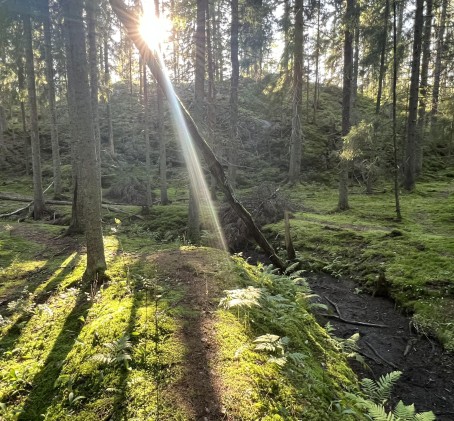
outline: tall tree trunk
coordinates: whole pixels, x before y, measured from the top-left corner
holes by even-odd
[[[397,92],[398,58],[397,49],[398,45],[397,30],[397,9],[396,4],[397,0],[393,0],[393,67],[392,90],[392,122],[393,144],[394,172],[394,194],[396,215],[396,219],[399,221],[402,219],[400,206],[399,183],[398,181],[399,177],[398,152],[397,133]]]
[[[52,153],[54,193],[55,198],[60,198],[62,189],[61,182],[61,168],[57,122],[56,108],[55,89],[54,74],[52,48],[52,43],[51,24],[49,6],[49,0],[44,0],[43,9],[44,45],[45,50],[46,72],[49,105]]]
[[[231,0],[231,25],[230,29],[231,33],[230,41],[231,51],[231,64],[232,68],[230,88],[230,144],[227,155],[228,161],[228,174],[230,182],[234,188],[236,185],[236,169],[239,138],[238,127],[238,97],[239,75],[238,42],[239,21],[238,0]]]
[[[69,44],[70,50],[66,53],[71,56],[70,63],[73,69],[69,73],[69,84],[73,85],[75,113],[73,117],[78,129],[78,138],[80,155],[81,175],[80,179],[85,225],[87,252],[87,264],[84,277],[92,282],[103,276],[106,269],[101,222],[101,206],[100,183],[97,166],[99,165],[96,154],[95,134],[92,121],[90,91],[88,77],[88,65],[85,44],[84,27],[82,17],[83,0],[63,0],[62,5],[65,23],[69,37]]]
[[[351,103],[352,87],[353,65],[353,33],[351,29],[351,26],[353,22],[353,15],[355,7],[355,0],[347,0],[345,16],[344,49],[343,87],[342,104],[342,135],[343,137],[347,136],[350,131],[351,123]],[[341,157],[340,167],[339,188],[339,194],[338,209],[342,211],[349,209],[348,196],[348,163],[347,159]]]
[[[210,143],[214,148],[215,137],[216,115],[216,96],[215,73],[215,67],[213,51],[213,40],[212,38],[214,25],[213,16],[211,12],[210,4],[208,1],[206,12],[206,21],[207,25],[206,36],[207,44],[207,59],[208,81],[208,109],[207,114],[209,138]],[[216,179],[211,175],[210,186],[210,192],[212,200],[216,200]]]
[[[104,81],[106,93],[106,109],[108,128],[109,149],[112,156],[115,156],[115,149],[113,132],[113,128],[111,106],[111,92],[110,94],[111,86],[110,70],[109,59],[109,55],[108,36],[106,33],[104,40]]]
[[[389,0],[385,0],[385,5],[382,37],[381,41],[380,64],[379,72],[378,89],[376,101],[376,107],[375,111],[376,115],[379,115],[381,106],[382,91],[383,87],[383,83],[386,71],[386,67],[385,64],[387,47],[388,31],[388,24],[389,19],[390,7]]]
[[[21,46],[17,56],[17,69],[18,83],[20,103],[21,119],[23,135],[24,147],[24,160],[25,174],[28,176],[30,173],[30,138],[27,132],[26,117],[24,96],[25,86],[25,80],[23,64],[23,50]]]
[[[284,0],[284,13],[282,21],[282,27],[284,34],[284,46],[282,60],[282,70],[281,70],[284,74],[286,81],[288,78],[289,72],[290,50],[289,52],[290,38],[290,31],[291,21],[290,17],[291,9],[290,0]]]
[[[149,119],[150,121],[149,112],[148,83],[147,78],[147,70],[146,65],[143,65],[143,85],[143,99],[144,121],[144,137],[145,147],[146,169],[146,206],[148,210],[152,205],[152,195],[151,172],[152,171],[151,164],[151,146],[149,132]]]
[[[3,169],[5,165],[6,145],[5,143],[4,132],[6,129],[6,117],[4,108],[1,104],[0,107],[0,169]]]
[[[358,78],[359,74],[359,67],[360,59],[359,61],[360,33],[360,6],[356,3],[354,13],[354,44],[353,67],[351,93],[350,124],[357,124],[359,120],[357,105]]]
[[[278,257],[274,249],[264,236],[255,223],[250,214],[235,197],[232,188],[221,164],[217,159],[201,134],[190,115],[183,105],[178,97],[174,93],[169,85],[165,83],[165,79],[164,72],[155,56],[154,57],[149,48],[144,44],[137,30],[138,24],[138,17],[132,13],[125,5],[122,0],[109,0],[116,15],[125,25],[128,29],[128,34],[138,49],[142,57],[146,57],[148,66],[167,98],[174,98],[185,120],[188,131],[202,155],[211,173],[215,176],[219,187],[225,195],[227,201],[239,218],[243,220],[252,236],[257,243],[269,258],[273,264],[282,270],[286,267],[285,263]]]
[[[299,180],[301,169],[302,141],[302,109],[303,103],[302,98],[303,76],[303,0],[295,0],[294,8],[295,20],[294,37],[293,70],[293,91],[292,114],[292,129],[290,143],[290,148],[289,183],[294,184]]]
[[[418,98],[419,90],[420,63],[423,22],[423,12],[424,0],[416,0],[416,4],[414,30],[413,47],[410,84],[407,127],[406,142],[404,173],[404,188],[408,191],[413,190],[415,186],[416,170],[416,153],[417,131]]]
[[[430,49],[432,26],[432,14],[433,4],[432,0],[426,0],[426,12],[424,20],[424,32],[422,44],[422,55],[421,74],[420,89],[419,104],[417,128],[416,158],[415,167],[416,175],[420,175],[422,170],[423,158],[423,148],[426,123],[426,109],[428,80],[428,73],[430,57]]]
[[[206,48],[206,18],[207,0],[197,0],[197,24],[195,36],[196,57],[195,64],[194,100],[194,114],[199,123],[203,118],[203,104],[205,93],[205,68],[206,62],[205,58]],[[188,237],[192,244],[197,244],[200,242],[200,213],[198,192],[194,191],[192,184],[190,182],[189,197],[188,226]]]
[[[320,26],[321,2],[322,1],[318,0],[317,5],[317,26],[316,30],[315,53],[315,76],[314,87],[313,110],[313,122],[315,125],[316,121],[317,112],[319,104],[319,73],[320,51]]]
[[[35,220],[41,218],[45,210],[44,199],[42,184],[41,161],[40,156],[40,145],[38,121],[38,113],[36,99],[35,72],[34,67],[33,47],[32,42],[32,29],[30,15],[23,14],[23,24],[25,40],[25,57],[30,114],[32,161],[34,201],[33,210],[33,216]]]
[[[438,32],[436,52],[436,57],[434,71],[434,76],[432,96],[431,121],[431,128],[435,127],[437,120],[438,109],[439,101],[440,83],[441,75],[443,70],[442,65],[442,59],[444,54],[445,44],[444,36],[445,34],[448,0],[442,0],[441,9],[441,14],[438,26]]]
[[[89,66],[90,88],[92,111],[92,117],[94,128],[97,159],[100,164],[101,162],[101,141],[99,115],[98,92],[99,79],[98,70],[98,58],[97,41],[96,24],[99,11],[99,0],[91,0],[85,2],[86,6],[87,27],[88,33],[88,54]],[[100,172],[99,177],[101,177],[101,165],[99,165]]]

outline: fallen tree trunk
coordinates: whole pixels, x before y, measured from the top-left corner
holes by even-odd
[[[20,202],[27,202],[28,205],[9,213],[5,214],[0,214],[0,218],[3,218],[15,215],[29,208],[33,204],[33,200],[30,198],[14,196],[0,194],[0,200],[6,200]],[[112,204],[104,203],[100,206],[105,209],[111,211],[125,214],[132,215],[131,213],[118,208],[113,207]],[[72,205],[72,201],[57,200],[49,199],[45,200],[45,204],[56,205]],[[130,205],[124,204],[114,204],[121,206],[128,206]],[[142,219],[141,215],[133,215],[135,216]]]
[[[222,190],[229,204],[246,225],[255,241],[259,245],[269,258],[271,262],[281,270],[285,269],[286,265],[277,255],[274,249],[257,226],[249,213],[244,207],[236,198],[222,166],[201,134],[191,116],[182,103],[178,96],[172,91],[171,87],[166,81],[166,77],[159,61],[156,56],[150,49],[142,38],[139,31],[139,17],[134,10],[127,7],[122,0],[109,0],[113,10],[122,24],[126,27],[128,37],[135,45],[143,59],[147,64],[154,77],[167,98],[175,98],[184,117],[189,132],[198,149],[201,153],[211,173],[215,178],[219,186]]]

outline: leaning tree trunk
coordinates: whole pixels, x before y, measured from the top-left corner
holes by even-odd
[[[169,98],[174,97],[185,119],[189,133],[202,155],[211,173],[214,175],[228,202],[232,208],[243,221],[257,243],[270,259],[272,263],[282,270],[286,267],[285,263],[277,256],[275,251],[263,235],[255,223],[250,214],[235,197],[231,186],[222,166],[204,139],[190,115],[181,102],[178,97],[174,95],[170,86],[165,81],[165,74],[158,61],[151,51],[142,40],[137,30],[139,23],[138,17],[127,8],[122,0],[109,0],[110,3],[115,13],[128,30],[128,35],[131,39],[148,65],[153,75],[163,90],[164,94]]]
[[[351,103],[352,87],[353,65],[353,34],[351,28],[354,10],[355,7],[354,0],[347,0],[347,6],[345,18],[344,47],[343,89],[342,104],[342,137],[347,136],[350,131],[351,123]],[[347,159],[341,157],[339,183],[339,194],[338,209],[342,211],[349,209],[348,196],[348,163]]]
[[[69,77],[69,85],[72,85],[74,94],[74,121],[78,128],[78,139],[80,155],[81,174],[79,182],[85,222],[85,232],[87,248],[87,264],[84,276],[91,281],[95,281],[104,275],[106,269],[101,220],[101,207],[100,182],[98,169],[99,161],[97,160],[95,135],[92,121],[90,91],[88,77],[88,65],[86,53],[83,21],[82,16],[83,0],[64,0],[62,4],[63,12],[69,40],[69,49],[67,53],[71,58],[69,63],[72,67]]]
[[[33,184],[34,197],[33,216],[35,220],[42,217],[45,208],[42,184],[41,162],[40,155],[40,145],[37,107],[34,63],[32,39],[32,29],[30,15],[23,15],[23,22],[25,41],[25,54],[28,94],[29,99],[30,115],[32,158]]]
[[[54,69],[52,51],[52,41],[51,24],[49,8],[49,0],[45,0],[43,7],[44,46],[45,52],[46,70],[46,74],[50,115],[50,125],[51,137],[52,153],[54,193],[55,198],[60,198],[62,190],[61,181],[61,166],[58,135],[55,92]]]
[[[290,144],[289,183],[294,184],[299,180],[301,169],[302,139],[302,113],[303,101],[302,97],[303,79],[303,0],[295,0],[294,11],[295,16],[294,35],[293,89],[292,118],[292,128]]]
[[[413,190],[415,186],[416,170],[416,153],[417,131],[418,98],[419,90],[420,63],[421,53],[421,48],[423,21],[423,10],[424,0],[417,0],[416,5],[414,29],[413,48],[411,70],[411,76],[409,98],[406,143],[404,170],[404,188],[408,191]]]

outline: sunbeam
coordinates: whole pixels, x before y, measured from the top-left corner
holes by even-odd
[[[218,248],[227,249],[225,240],[215,207],[211,199],[210,194],[193,141],[188,129],[175,92],[159,48],[160,40],[160,31],[146,31],[144,36],[141,28],[141,33],[149,48],[153,50],[159,63],[164,75],[163,82],[166,85],[164,91],[169,92],[168,100],[172,122],[180,144],[188,171],[191,186],[199,204],[202,224],[215,234],[215,239],[211,245]],[[144,14],[141,22],[146,21],[151,22],[150,11],[144,10]]]

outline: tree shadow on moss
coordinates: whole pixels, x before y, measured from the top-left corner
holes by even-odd
[[[23,421],[40,420],[50,406],[55,395],[54,385],[60,373],[62,365],[73,346],[83,327],[80,319],[87,317],[88,312],[92,305],[93,300],[87,300],[86,293],[89,293],[91,289],[91,283],[84,283],[79,290],[74,307],[68,316],[45,362],[41,371],[37,373],[32,382],[32,388],[24,404],[23,409],[18,419]]]
[[[0,351],[4,353],[13,349],[23,330],[34,314],[31,309],[27,311],[22,310],[20,315],[14,323],[14,324],[10,326],[6,333],[0,340]],[[52,280],[33,298],[33,304],[36,305],[45,303],[52,292],[56,290],[60,284],[77,265],[81,258],[79,254],[75,254],[58,275],[54,276]],[[46,264],[43,270],[45,272],[47,266],[58,267],[67,260],[69,256],[63,256],[57,263],[54,261],[51,263]],[[41,283],[36,283],[33,288],[27,290],[27,294],[29,293],[33,294],[40,284]],[[27,296],[22,298],[26,300]]]

